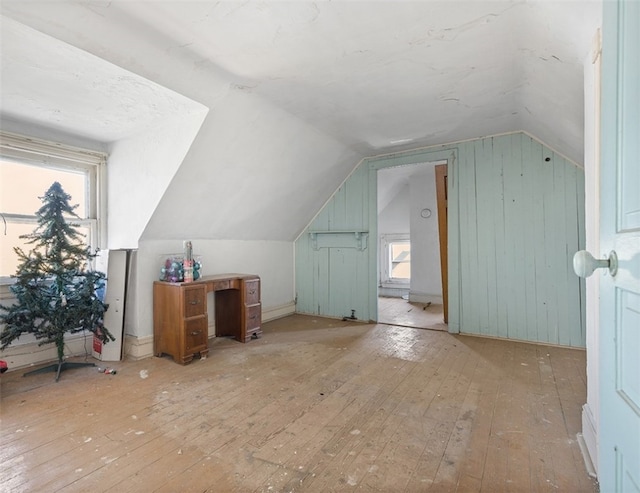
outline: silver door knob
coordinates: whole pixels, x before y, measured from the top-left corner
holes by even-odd
[[[575,253],[573,260],[573,265],[576,275],[585,278],[590,276],[597,268],[607,268],[612,276],[615,276],[617,272],[618,262],[616,251],[611,251],[609,255],[606,259],[595,259],[587,250],[582,250]]]

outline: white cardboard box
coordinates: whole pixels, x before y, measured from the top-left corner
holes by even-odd
[[[105,303],[109,305],[104,318],[104,325],[116,339],[104,344],[95,335],[93,341],[93,357],[102,361],[121,361],[123,353],[124,319],[126,300],[126,290],[128,279],[130,251],[126,250],[101,251],[97,259],[97,270],[107,273],[107,277],[105,297]]]

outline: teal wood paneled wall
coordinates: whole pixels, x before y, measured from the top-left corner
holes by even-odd
[[[458,266],[451,265],[458,272],[460,305],[458,315],[460,332],[580,347],[585,346],[584,303],[584,286],[572,269],[573,254],[584,247],[584,171],[528,136],[520,133],[469,142],[459,145],[459,160],[457,168],[457,190],[452,190],[458,205],[458,225],[457,232],[459,245]]]
[[[377,319],[377,231],[376,186],[378,169],[406,164],[447,160],[449,168],[449,331],[581,347],[585,346],[584,308],[584,286],[572,270],[572,255],[584,246],[584,171],[526,134],[516,133],[364,160],[345,182],[296,242],[297,312],[336,317],[350,315],[352,308],[359,319],[373,320]],[[311,232],[364,231],[369,233],[366,248],[348,234],[327,234],[324,241],[312,241]]]
[[[356,232],[369,232],[370,226],[368,170],[365,166],[359,166],[350,177],[338,190],[296,242],[296,312],[335,317],[351,316],[351,310],[356,310],[356,317],[366,320],[371,319],[369,307],[369,284],[376,284],[375,270],[371,278],[368,255],[370,234],[360,240],[366,244],[358,243]],[[315,245],[310,232],[317,232]]]

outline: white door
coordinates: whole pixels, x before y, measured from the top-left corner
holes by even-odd
[[[617,274],[613,275],[605,269],[600,271],[600,384],[599,479],[601,493],[618,492],[640,492],[640,122],[640,0],[604,1],[603,22],[602,70],[601,169],[600,255],[606,256],[613,251],[617,252],[618,262]]]

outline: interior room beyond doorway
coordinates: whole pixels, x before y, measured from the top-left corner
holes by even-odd
[[[446,330],[442,284],[438,214],[438,199],[436,191],[436,166],[444,161],[416,163],[379,169],[377,174],[378,244],[378,322],[391,325]]]

